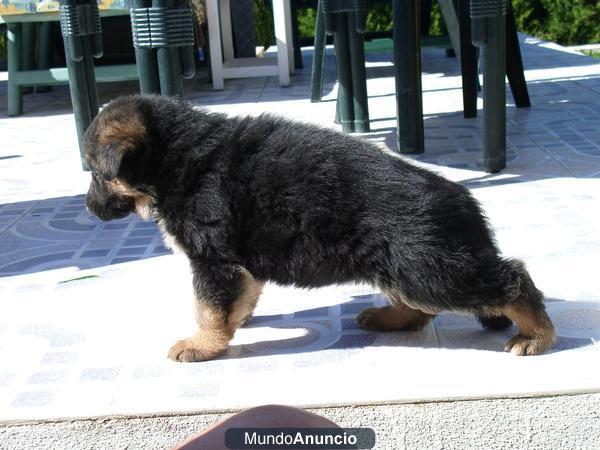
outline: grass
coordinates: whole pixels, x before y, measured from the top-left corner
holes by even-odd
[[[98,278],[100,277],[97,275],[85,275],[87,276],[82,276],[65,280],[59,282],[58,284],[62,284],[77,281],[83,280],[87,279]]]
[[[589,56],[600,59],[600,49],[595,49],[593,50],[582,50],[582,53],[588,56]]]

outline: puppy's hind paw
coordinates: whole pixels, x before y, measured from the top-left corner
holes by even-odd
[[[515,355],[519,356],[532,355],[537,355],[542,353],[548,349],[552,344],[554,340],[554,334],[548,335],[543,335],[531,337],[518,334],[511,338],[505,347],[505,351],[510,352]]]
[[[359,313],[356,319],[359,326],[363,329],[369,331],[381,331],[382,329],[380,308],[371,307],[365,309]]]

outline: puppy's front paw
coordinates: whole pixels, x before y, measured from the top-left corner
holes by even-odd
[[[207,360],[213,358],[217,354],[210,354],[204,349],[197,346],[192,339],[184,339],[176,342],[170,349],[167,356],[174,361],[183,362],[197,362]]]
[[[544,335],[533,337],[526,336],[521,334],[517,334],[511,338],[505,347],[505,351],[510,352],[517,356],[534,355],[541,354],[551,346],[554,340],[554,335],[550,335],[548,336]]]

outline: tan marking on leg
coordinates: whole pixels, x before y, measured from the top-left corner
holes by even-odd
[[[361,328],[371,331],[392,331],[396,330],[415,331],[423,329],[431,320],[434,316],[422,312],[411,308],[401,303],[377,308],[367,308],[360,313],[357,317],[357,321]]]
[[[236,331],[252,314],[262,290],[264,283],[255,280],[250,273],[242,268],[243,284],[243,289],[241,294],[234,302],[228,316],[223,310],[208,305],[200,300],[196,300],[196,318],[199,329],[192,337],[178,341],[170,350],[168,356],[175,361],[189,362],[206,360],[214,358],[227,349],[228,343],[233,337]]]
[[[383,291],[391,301],[391,305],[378,308],[367,308],[358,315],[356,319],[361,328],[372,331],[392,331],[397,330],[414,331],[421,330],[436,316],[428,311],[424,312],[418,309],[414,308],[412,304],[406,300],[402,294],[398,291],[384,288]]]
[[[207,360],[215,357],[224,351],[227,347],[229,342],[233,336],[229,331],[224,312],[217,308],[204,304],[198,306],[196,315],[199,327],[198,331],[194,335],[189,338],[178,341],[170,349],[168,355],[170,359],[182,362],[190,362]]]
[[[255,307],[263,288],[264,283],[256,280],[254,278],[247,270],[242,269],[243,283],[244,287],[242,293],[234,303],[230,312],[228,319],[228,325],[233,333],[248,320],[251,318]]]
[[[415,306],[416,302],[409,301],[399,290],[382,287],[382,291],[389,299],[392,305],[379,308],[368,308],[364,310],[357,316],[357,320],[361,328],[372,331],[392,331],[396,330],[415,331],[423,329],[432,319],[435,315],[437,311],[429,310],[424,311],[420,308]]]
[[[514,301],[499,309],[500,313],[506,316],[516,323],[519,329],[519,333],[509,340],[504,350],[520,356],[527,355],[534,355],[542,353],[552,345],[556,337],[556,333],[553,325],[545,310],[543,304],[537,305],[531,305],[522,295]]]

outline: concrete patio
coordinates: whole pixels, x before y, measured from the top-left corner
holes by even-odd
[[[422,332],[374,334],[357,329],[353,317],[363,308],[384,300],[368,286],[338,286],[310,292],[268,285],[251,324],[239,332],[227,354],[214,361],[180,365],[165,358],[170,344],[194,331],[190,279],[184,257],[167,252],[155,226],[134,216],[106,224],[88,215],[83,205],[90,174],[81,171],[67,87],[25,97],[25,116],[6,118],[6,82],[0,84],[0,448],[165,448],[228,412],[270,402],[310,407],[346,426],[372,426],[378,435],[378,448],[450,447],[523,448],[591,448],[600,446],[600,186],[600,61],[558,46],[523,37],[522,50],[533,108],[515,109],[508,91],[508,168],[494,176],[482,172],[481,119],[463,119],[459,65],[439,48],[423,51],[423,75],[426,152],[410,159],[469,187],[485,208],[504,254],[525,259],[537,286],[544,291],[559,336],[553,349],[542,356],[517,358],[501,350],[516,328],[501,332],[483,331],[472,317],[444,313]],[[275,78],[261,78],[227,81],[223,91],[212,91],[210,84],[192,81],[185,84],[188,101],[230,114],[258,114],[266,111],[333,127],[336,94],[332,55],[327,63],[324,103],[309,103],[310,49],[304,54],[305,69],[298,71],[288,88],[280,88]],[[367,54],[369,103],[373,131],[363,137],[396,150],[395,96],[390,52],[372,52]],[[101,102],[138,90],[135,82],[99,85]]]

